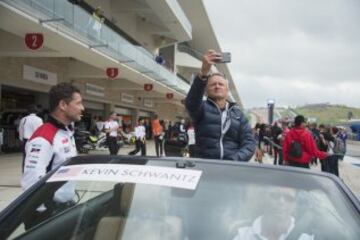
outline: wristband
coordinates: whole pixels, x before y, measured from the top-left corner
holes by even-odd
[[[209,73],[208,75],[203,75],[201,72],[198,74],[198,78],[203,81],[207,81],[209,77]]]

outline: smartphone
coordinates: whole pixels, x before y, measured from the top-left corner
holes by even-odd
[[[230,63],[231,61],[231,53],[229,52],[224,52],[220,54],[222,55],[222,57],[221,61],[218,63]]]

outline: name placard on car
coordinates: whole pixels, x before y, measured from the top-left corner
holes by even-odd
[[[118,182],[139,183],[173,187],[195,190],[202,173],[200,170],[178,169],[168,167],[135,165],[123,164],[85,164],[83,165],[79,165],[61,166],[46,182],[71,181],[99,181]]]

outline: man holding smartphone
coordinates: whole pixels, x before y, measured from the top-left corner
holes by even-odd
[[[252,134],[251,128],[247,120],[239,107],[234,103],[228,101],[229,83],[222,73],[216,73],[210,74],[211,66],[217,63],[224,62],[222,58],[223,54],[210,50],[203,56],[201,71],[195,78],[186,99],[186,108],[194,124],[197,149],[194,156],[198,157],[212,159],[218,159],[238,161],[249,161],[255,152],[256,142]],[[207,99],[203,101],[203,97],[206,92]]]

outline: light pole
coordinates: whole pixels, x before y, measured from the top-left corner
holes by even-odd
[[[273,99],[269,99],[267,100],[268,112],[268,121],[270,125],[273,123],[274,110],[275,100]]]

